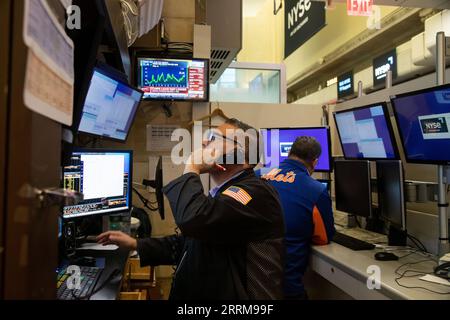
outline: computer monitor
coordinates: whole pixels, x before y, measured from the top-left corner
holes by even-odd
[[[371,216],[372,208],[371,181],[370,162],[365,160],[337,160],[334,164],[336,207],[337,210],[351,214],[366,217]]]
[[[319,172],[328,172],[332,170],[331,151],[331,145],[330,132],[328,127],[305,127],[303,128],[276,128],[262,129],[261,133],[264,143],[264,165],[266,168],[276,166],[283,161],[288,158],[289,152],[296,138],[302,136],[312,136],[319,142],[322,148],[322,152],[315,170]]]
[[[378,202],[379,208],[379,214],[382,219],[387,221],[392,225],[405,230],[406,228],[405,201],[404,190],[404,176],[402,162],[398,160],[392,161],[377,161],[376,165],[377,175]]]
[[[445,85],[399,95],[392,96],[391,99],[395,117],[400,134],[407,162],[416,163],[435,164],[450,165],[450,85]]]
[[[83,201],[76,205],[63,207],[63,218],[67,219],[100,214],[109,214],[125,212],[131,208],[131,192],[132,170],[132,151],[116,150],[77,150],[73,152],[70,165],[66,166],[63,171],[64,176],[63,183],[63,188],[76,191],[83,193],[84,197]]]
[[[383,102],[343,111],[335,112],[334,115],[338,133],[345,159],[365,159],[369,160],[388,159],[399,159],[398,150],[392,128],[386,103]]]
[[[195,101],[200,102],[209,100],[209,61],[204,59],[180,59],[149,57],[140,57],[138,61],[137,83],[139,88],[144,92],[144,99],[148,100],[191,101]]]
[[[134,120],[139,105],[143,96],[143,92],[127,84],[124,80],[114,76],[103,67],[97,66],[94,70],[90,83],[88,93],[86,97],[78,130],[80,132],[88,134],[120,141],[126,141],[129,132]]]

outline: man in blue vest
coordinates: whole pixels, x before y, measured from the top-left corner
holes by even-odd
[[[286,228],[286,246],[287,252],[284,276],[284,295],[286,299],[306,299],[307,295],[303,283],[303,277],[306,270],[312,245],[327,245],[335,233],[331,199],[326,187],[311,177],[321,154],[321,146],[315,138],[302,136],[297,138],[291,148],[288,159],[282,162],[278,168],[274,168],[262,177],[270,182],[278,191],[284,212]]]

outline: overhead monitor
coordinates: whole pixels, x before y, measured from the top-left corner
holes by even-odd
[[[315,138],[320,143],[322,150],[322,152],[315,170],[319,172],[328,172],[332,170],[331,159],[331,145],[330,132],[328,127],[305,127],[303,128],[278,128],[262,129],[261,131],[264,143],[264,151],[265,167],[272,167],[276,166],[283,161],[288,158],[289,152],[295,140],[301,136],[310,136]]]
[[[139,87],[144,93],[144,99],[153,100],[196,101],[209,101],[209,61],[204,59],[180,59],[158,58],[138,58],[137,82]]]
[[[349,110],[341,111],[334,113],[335,121],[345,159],[366,159],[370,160],[389,159],[399,159],[398,150],[392,128],[386,103],[382,102]]]
[[[413,163],[439,164],[446,165],[450,165],[450,85],[445,85],[399,95],[391,97],[395,117],[399,131],[407,161]]]
[[[351,214],[366,217],[371,215],[372,206],[371,185],[370,162],[365,160],[340,160],[335,162],[334,166],[335,184],[336,209]]]
[[[110,150],[79,150],[73,152],[70,165],[64,167],[63,174],[63,188],[70,190],[80,192],[84,195],[83,201],[75,205],[63,207],[63,218],[76,218],[91,215],[120,213],[129,210],[131,206],[132,157],[132,151]]]
[[[340,99],[354,95],[354,82],[353,71],[350,71],[338,76],[337,81],[337,93],[338,99]]]
[[[80,124],[78,130],[80,132],[121,141],[126,141],[129,132],[132,125],[143,94],[141,91],[130,86],[124,81],[113,76],[103,68],[96,66],[92,76],[83,109]]]
[[[380,216],[391,224],[398,228],[405,230],[406,228],[406,215],[404,189],[404,176],[402,164],[400,160],[396,160],[392,161],[377,161],[376,165],[377,175],[377,183],[379,210]]]
[[[373,80],[374,86],[376,86],[384,84],[386,80],[387,74],[390,70],[392,73],[392,79],[395,79],[397,76],[397,57],[396,48],[384,54],[379,56],[373,60]]]

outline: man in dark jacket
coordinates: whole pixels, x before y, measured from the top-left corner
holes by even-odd
[[[255,176],[250,159],[251,143],[258,143],[256,130],[238,120],[232,119],[213,131],[202,150],[207,150],[214,144],[214,150],[229,149],[231,143],[231,152],[223,152],[220,161],[196,164],[192,156],[187,162],[184,174],[170,183],[164,188],[164,192],[169,200],[175,220],[183,235],[136,240],[120,232],[106,232],[98,237],[99,242],[106,244],[111,243],[138,251],[142,265],[177,265],[173,281],[170,299],[282,299],[282,289],[284,245],[284,225],[282,209],[276,192],[267,182]],[[199,174],[209,172],[212,179],[217,185],[205,196]],[[242,131],[251,132],[246,137],[248,144],[236,138]],[[243,155],[244,161],[236,161]],[[215,150],[211,155],[218,156]]]

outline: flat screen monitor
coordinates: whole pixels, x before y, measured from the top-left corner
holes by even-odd
[[[278,128],[262,129],[261,132],[264,143],[264,151],[265,167],[272,167],[276,166],[283,161],[288,158],[289,152],[296,138],[303,136],[310,136],[315,138],[320,144],[322,148],[322,152],[317,166],[315,170],[319,172],[328,172],[332,170],[331,162],[331,147],[330,132],[328,127],[307,127],[303,128]]]
[[[130,86],[124,81],[114,77],[104,69],[100,67],[95,67],[90,83],[88,93],[86,97],[78,130],[80,132],[121,141],[126,141],[129,132],[134,120],[139,105],[143,95],[141,91]]]
[[[63,169],[63,188],[80,192],[84,195],[83,201],[77,205],[67,206],[63,207],[63,215],[64,219],[81,217],[91,215],[120,213],[129,210],[131,206],[132,160],[132,151],[114,150],[78,150],[73,152],[70,164]]]
[[[369,160],[390,159],[399,159],[399,155],[392,128],[386,103],[375,104],[338,112],[334,113],[337,129],[345,159],[365,159]]]
[[[158,58],[138,58],[138,78],[137,80],[138,86],[144,93],[144,99],[153,100],[196,101],[209,101],[209,61],[204,59],[180,59]]]
[[[446,85],[404,94],[391,97],[395,117],[399,131],[407,161],[413,163],[439,164],[446,165],[450,165],[450,85]]]
[[[340,160],[335,162],[334,166],[335,182],[336,209],[351,214],[366,217],[370,217],[372,208],[370,163],[369,161],[363,160]]]
[[[403,169],[401,161],[397,160],[393,161],[377,161],[376,165],[377,175],[377,186],[378,192],[379,212],[381,217],[393,225],[404,230],[406,229],[405,203],[404,190],[404,180]]]

